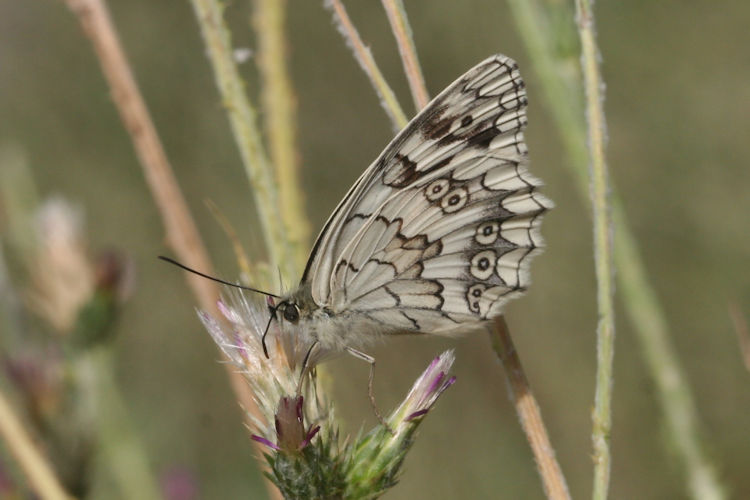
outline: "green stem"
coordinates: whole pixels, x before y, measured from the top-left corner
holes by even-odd
[[[231,127],[241,155],[245,169],[255,194],[255,201],[268,252],[269,263],[272,269],[278,267],[286,280],[294,276],[295,264],[292,247],[285,237],[282,224],[276,223],[280,210],[279,199],[274,174],[262,143],[260,132],[257,127],[256,111],[245,91],[245,86],[234,61],[230,38],[230,33],[223,19],[223,7],[218,0],[192,0],[195,12],[213,69],[216,82],[229,116]]]
[[[257,61],[262,80],[262,91],[261,95],[271,158],[275,168],[279,193],[279,202],[284,231],[294,256],[295,269],[301,270],[306,262],[309,248],[310,226],[304,207],[304,196],[300,183],[296,127],[296,111],[294,93],[287,65],[287,47],[284,30],[285,24],[286,0],[255,0],[253,23],[258,40]]]
[[[126,404],[114,379],[112,371],[111,353],[106,346],[99,346],[81,354],[75,364],[75,370],[83,390],[92,400],[93,410],[98,431],[103,462],[117,484],[123,498],[152,499],[156,500],[161,498],[158,486],[150,469],[147,455],[142,442],[129,415]]]
[[[695,499],[721,499],[727,497],[713,466],[700,442],[699,422],[695,403],[671,341],[665,313],[651,284],[620,198],[615,187],[611,185],[612,219],[617,232],[614,242],[614,260],[618,270],[616,277],[625,311],[634,327],[650,375],[654,382],[658,401],[662,410],[671,447],[675,450],[687,482],[689,495]],[[571,70],[574,61],[570,58],[560,55],[553,37],[555,31],[547,13],[536,0],[507,0],[540,82],[540,88],[560,134],[569,158],[566,163],[575,179],[581,195],[588,196],[587,155],[585,144],[585,123],[583,119],[579,75]]]
[[[694,500],[721,500],[727,498],[727,494],[718,477],[716,469],[702,445],[699,418],[692,392],[686,381],[674,348],[670,341],[667,320],[661,308],[655,291],[650,284],[635,240],[630,232],[622,231],[624,220],[624,211],[616,199],[614,215],[615,223],[618,228],[617,245],[615,249],[615,257],[618,263],[618,282],[623,300],[629,305],[628,311],[631,322],[637,326],[635,332],[642,347],[646,362],[657,389],[658,401],[666,423],[665,429],[671,448],[679,459],[684,470],[688,493]]]
[[[606,127],[603,106],[603,85],[598,62],[599,54],[594,31],[594,15],[590,0],[576,0],[578,26],[582,52],[581,60],[586,101],[586,113],[588,124],[588,141],[591,158],[590,168],[592,208],[594,224],[594,247],[598,311],[596,388],[592,437],[593,442],[594,478],[593,499],[605,500],[608,495],[611,464],[610,435],[611,427],[611,410],[615,327],[614,322],[614,294],[613,283],[614,271],[612,257],[612,224],[609,200],[608,173],[605,157],[605,133]]]

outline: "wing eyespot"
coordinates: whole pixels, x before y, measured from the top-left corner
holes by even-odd
[[[473,68],[443,92],[398,135],[346,195],[318,237],[301,284],[309,286],[312,302],[322,309],[330,306],[334,316],[344,314],[376,322],[383,333],[410,330],[430,332],[448,331],[470,321],[486,319],[501,313],[504,302],[519,294],[527,282],[528,263],[540,241],[535,213],[542,214],[549,204],[543,196],[532,194],[539,182],[527,175],[526,148],[522,132],[526,124],[526,92],[515,62],[503,56],[494,56]],[[288,312],[279,310],[282,320]]]
[[[467,303],[468,309],[472,312],[477,314],[481,314],[481,303],[484,292],[487,288],[481,284],[474,284],[467,289],[466,296]]]
[[[500,227],[499,221],[489,221],[483,223],[478,226],[475,235],[475,241],[481,245],[492,245],[498,238]]]
[[[484,250],[477,253],[472,257],[470,264],[470,272],[473,277],[482,280],[487,280],[493,275],[497,259],[496,254],[494,250]]]
[[[468,190],[462,186],[463,187],[454,188],[443,196],[440,203],[444,213],[448,214],[456,212],[465,206],[468,200],[469,196]]]
[[[450,187],[450,182],[446,179],[442,178],[434,181],[427,186],[424,191],[426,199],[432,202],[439,200]]]

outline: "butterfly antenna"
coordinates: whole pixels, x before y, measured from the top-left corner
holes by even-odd
[[[237,284],[226,281],[200,272],[180,263],[175,260],[165,256],[160,255],[158,258],[182,269],[213,281],[229,286],[258,293],[275,298],[280,298],[280,296],[250,287]]]

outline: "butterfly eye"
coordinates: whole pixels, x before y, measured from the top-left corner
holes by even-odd
[[[286,305],[283,312],[283,316],[285,320],[293,324],[297,323],[299,319],[299,307],[295,304],[291,303]]]

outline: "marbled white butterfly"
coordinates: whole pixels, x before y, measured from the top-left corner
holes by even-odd
[[[299,287],[283,297],[272,309],[280,327],[310,345],[318,345],[325,352],[345,350],[373,361],[357,349],[383,334],[424,333],[447,335],[474,328],[501,314],[504,302],[521,294],[528,285],[528,263],[543,245],[538,230],[542,216],[553,204],[536,190],[541,183],[527,172],[527,149],[523,140],[527,104],[525,87],[514,61],[499,54],[479,63],[438,95],[403,129],[355,183],[327,221],[314,246]]]

